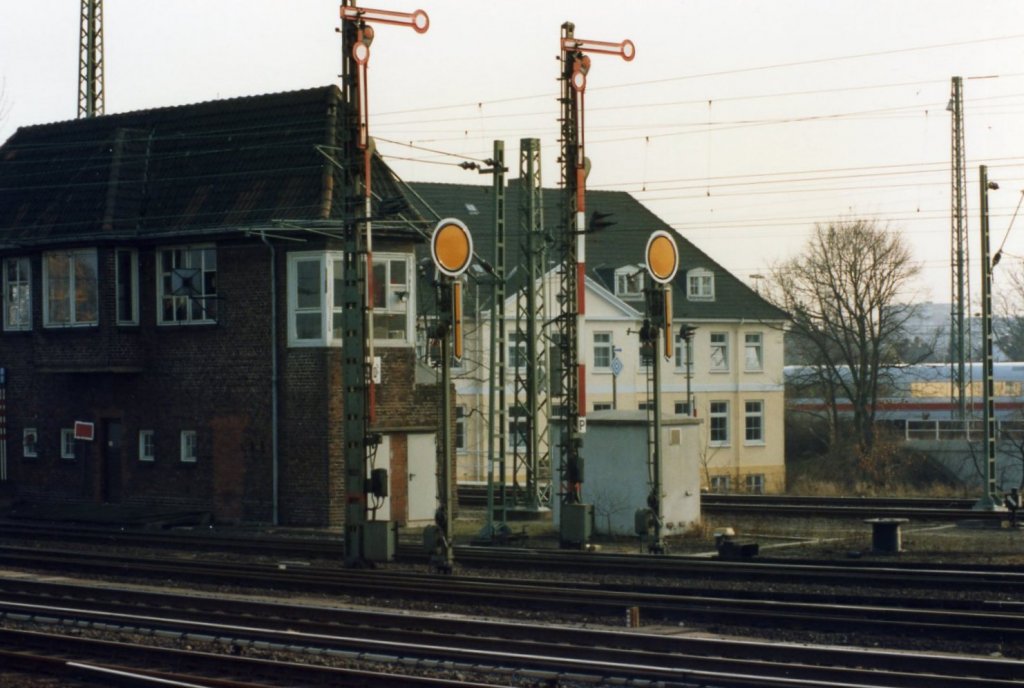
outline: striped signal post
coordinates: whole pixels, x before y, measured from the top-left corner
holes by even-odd
[[[408,13],[357,7],[354,0],[343,0],[340,8],[342,43],[342,90],[348,113],[353,113],[352,134],[344,140],[344,187],[355,192],[345,200],[346,230],[343,245],[342,328],[343,332],[342,367],[344,418],[345,498],[345,565],[360,566],[367,564],[367,468],[379,437],[369,432],[375,421],[373,322],[372,162],[373,144],[369,131],[368,84],[367,72],[374,35],[373,24],[405,26],[423,34],[429,27],[429,19],[423,10]]]
[[[664,553],[665,544],[662,538],[663,511],[662,466],[663,461],[661,421],[662,415],[661,396],[661,357],[670,360],[673,355],[674,334],[672,324],[672,290],[671,285],[679,266],[678,248],[672,236],[667,232],[660,230],[654,232],[648,240],[645,251],[645,265],[652,281],[647,290],[648,319],[649,327],[644,328],[649,344],[652,348],[653,402],[653,441],[648,459],[650,490],[647,500],[648,521],[653,527],[653,536],[648,549],[653,553]],[[662,342],[660,353],[658,343],[659,338]]]
[[[589,163],[585,155],[584,98],[592,54],[617,55],[629,62],[635,57],[635,45],[628,40],[617,43],[576,38],[572,22],[565,22],[561,28],[560,51],[561,75],[561,153],[565,232],[562,244],[561,306],[560,323],[562,366],[562,389],[566,427],[562,449],[560,538],[562,546],[585,546],[589,539],[592,508],[582,503],[583,463],[582,448],[586,425],[585,349],[581,344],[585,314],[585,228],[586,201],[585,186]]]
[[[424,532],[424,543],[431,555],[431,564],[441,572],[451,573],[453,561],[453,487],[451,481],[452,444],[453,438],[451,384],[451,358],[461,359],[463,351],[462,312],[462,289],[461,276],[472,262],[473,250],[472,237],[466,225],[456,218],[445,218],[437,224],[431,238],[431,253],[436,268],[440,276],[438,282],[438,302],[439,320],[435,335],[440,341],[442,379],[441,426],[442,448],[440,464],[437,471],[438,506],[435,515],[435,523]]]

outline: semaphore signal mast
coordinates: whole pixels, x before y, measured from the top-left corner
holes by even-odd
[[[617,55],[630,62],[635,56],[635,46],[629,39],[618,43],[580,39],[574,36],[574,24],[567,22],[561,26],[560,54],[561,70],[561,179],[563,190],[563,218],[565,229],[561,243],[562,268],[560,289],[559,344],[561,359],[561,392],[564,402],[565,430],[562,441],[560,538],[563,546],[582,546],[588,543],[592,506],[582,504],[583,463],[582,448],[586,425],[585,351],[580,342],[585,316],[585,219],[586,207],[585,184],[590,161],[585,157],[584,97],[592,53]]]

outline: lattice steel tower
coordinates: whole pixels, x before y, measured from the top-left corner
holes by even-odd
[[[970,357],[970,346],[969,318],[965,321],[965,313],[970,305],[969,260],[966,191],[966,164],[964,146],[962,78],[956,75],[952,80],[952,92],[947,110],[952,113],[951,174],[951,312],[950,331],[951,405],[955,419],[966,419],[968,415],[968,402],[970,386],[970,375],[967,363]]]
[[[514,334],[514,351],[518,360],[514,362],[514,402],[512,413],[515,424],[512,503],[515,507],[530,510],[551,506],[551,464],[549,422],[550,410],[549,380],[550,366],[549,337],[544,326],[547,316],[545,293],[546,277],[546,252],[542,197],[540,139],[522,139],[520,143],[519,185],[519,217],[520,229],[525,242],[521,252],[525,259],[526,273],[524,289],[516,295],[516,330]]]
[[[103,55],[102,0],[82,0],[81,4],[78,94],[78,118],[91,117],[104,114],[104,74]]]

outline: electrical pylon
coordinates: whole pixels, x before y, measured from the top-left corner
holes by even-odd
[[[87,118],[104,114],[104,82],[102,0],[82,0],[81,4],[78,95],[78,118]]]
[[[968,234],[966,192],[966,163],[964,145],[962,78],[955,75],[952,79],[952,92],[947,110],[952,113],[951,161],[952,165],[951,186],[951,310],[950,333],[951,397],[951,408],[956,419],[966,420],[969,412],[968,405],[969,376],[967,362],[970,356],[969,345],[969,318],[965,326],[965,313],[970,303]]]

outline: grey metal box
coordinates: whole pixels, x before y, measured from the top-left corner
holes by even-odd
[[[364,546],[364,557],[371,562],[389,562],[394,560],[396,548],[398,523],[394,521],[369,521],[364,524],[363,530]]]
[[[563,504],[561,508],[560,521],[560,535],[562,544],[577,545],[583,545],[589,542],[592,534],[593,514],[593,504]]]

